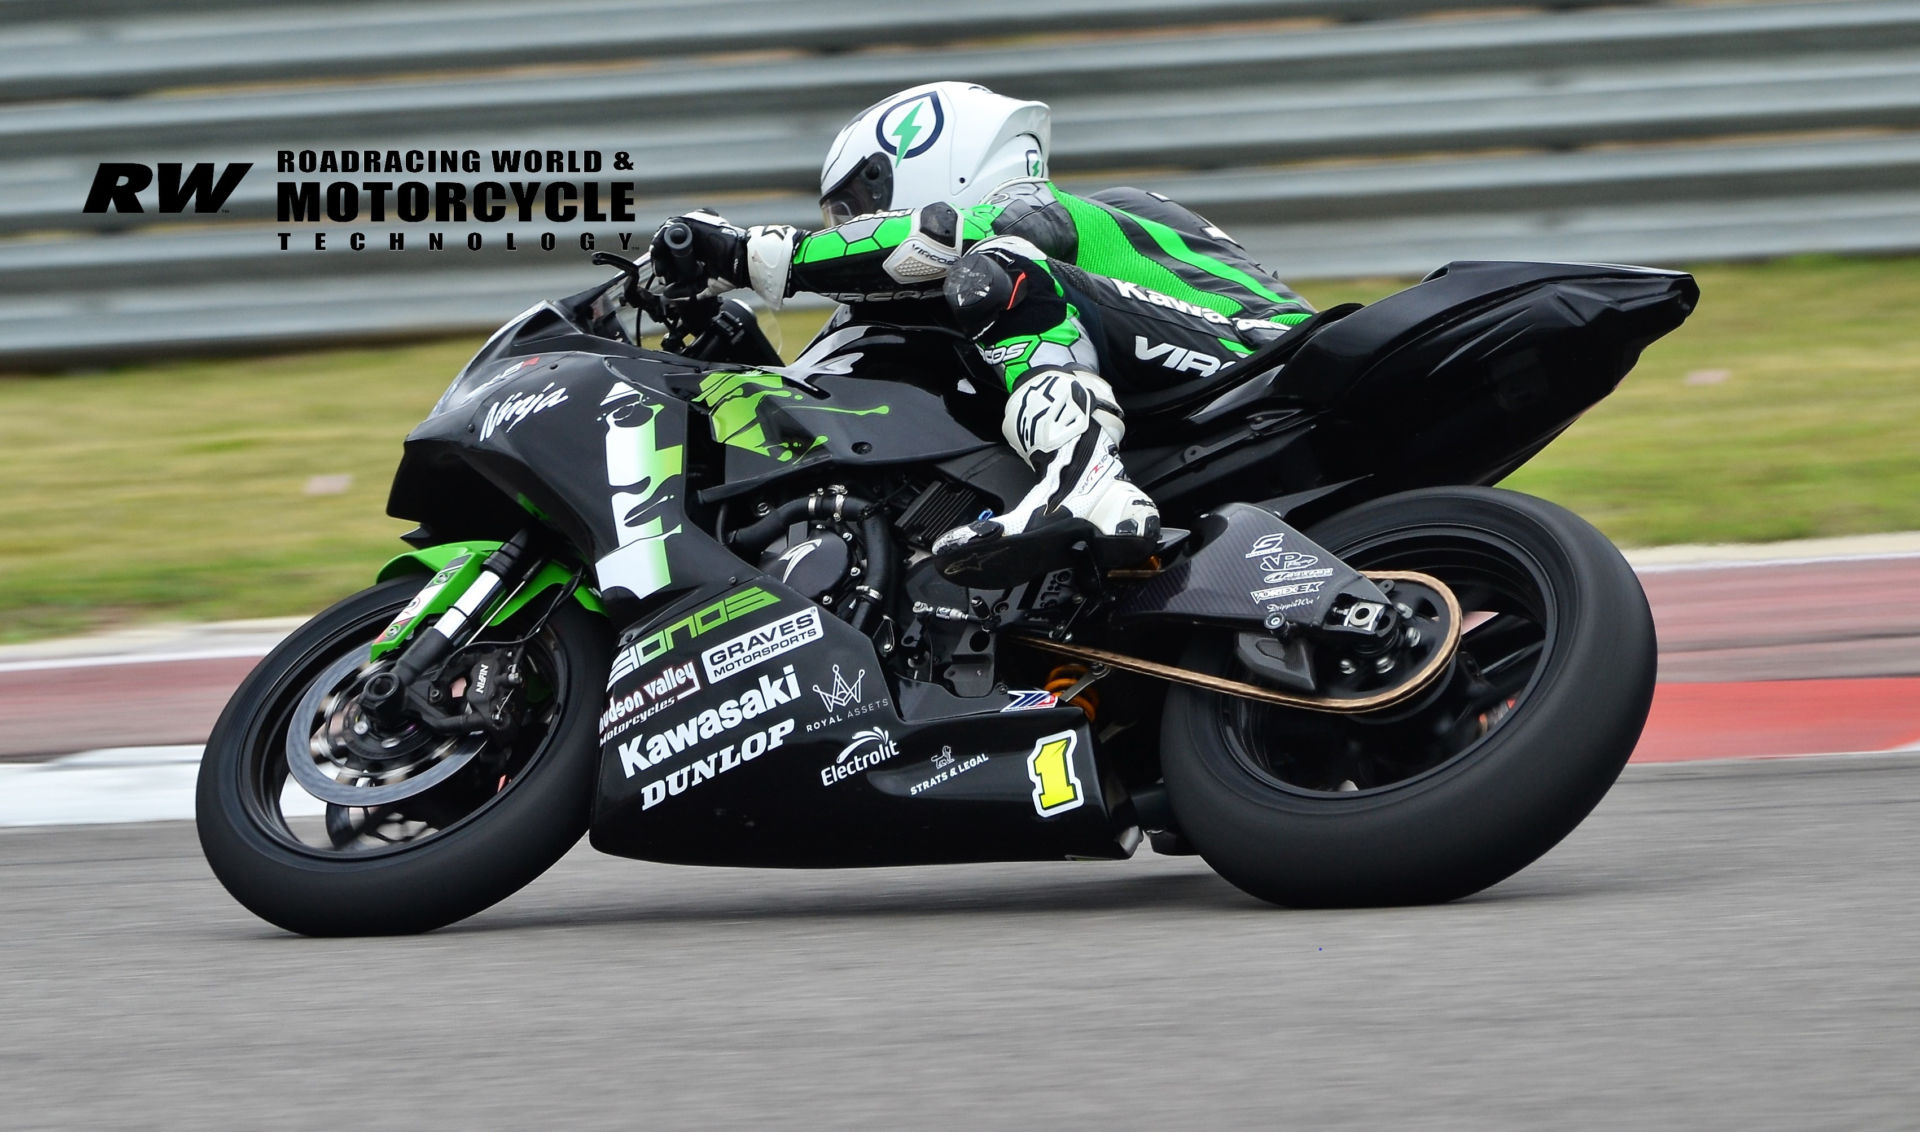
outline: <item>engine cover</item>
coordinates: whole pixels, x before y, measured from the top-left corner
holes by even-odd
[[[762,569],[791,589],[812,601],[836,592],[848,578],[851,555],[848,543],[832,530],[816,526],[807,537],[761,563]]]

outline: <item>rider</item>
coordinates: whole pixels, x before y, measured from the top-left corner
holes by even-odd
[[[939,82],[906,89],[861,112],[840,132],[823,166],[821,206],[829,227],[813,233],[780,224],[740,228],[705,210],[676,218],[689,226],[711,293],[748,286],[776,307],[795,292],[813,292],[847,304],[833,320],[926,321],[929,314],[967,334],[1006,381],[1002,435],[1041,479],[1016,506],[941,535],[933,549],[941,554],[1081,519],[1101,535],[1128,538],[1148,551],[1160,528],[1157,507],[1127,478],[1118,458],[1127,395],[1210,374],[1310,317],[1313,310],[1220,229],[1165,196],[1125,187],[1077,197],[1049,182],[1050,110],[1045,104],[1006,98],[973,83]],[[671,258],[657,235],[650,254],[664,271]]]

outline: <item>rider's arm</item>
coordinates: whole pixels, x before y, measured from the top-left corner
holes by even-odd
[[[992,209],[982,205],[963,212],[944,202],[909,211],[871,214],[819,232],[754,230],[748,247],[753,288],[773,303],[797,292],[810,292],[845,301],[865,301],[937,292],[950,266],[972,245],[992,235]]]

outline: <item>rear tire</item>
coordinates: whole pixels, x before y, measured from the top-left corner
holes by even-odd
[[[1185,685],[1171,692],[1163,724],[1163,770],[1178,829],[1223,877],[1250,894],[1274,903],[1302,907],[1412,904],[1453,900],[1497,883],[1539,858],[1578,825],[1611,787],[1638,740],[1650,706],[1656,671],[1656,639],[1644,592],[1620,553],[1594,527],[1557,505],[1508,491],[1471,487],[1418,490],[1376,500],[1335,516],[1307,532],[1315,541],[1361,569],[1404,569],[1431,572],[1459,590],[1470,613],[1476,591],[1484,609],[1528,607],[1539,627],[1516,612],[1482,638],[1524,642],[1537,627],[1537,643],[1489,666],[1513,679],[1475,731],[1471,715],[1458,747],[1393,762],[1396,738],[1417,747],[1436,743],[1446,718],[1373,722],[1254,707]],[[1232,650],[1218,634],[1201,634],[1190,644],[1182,664],[1212,674],[1230,675]],[[1375,778],[1358,768],[1336,787],[1312,778],[1315,757],[1339,767],[1389,767]],[[1537,595],[1497,597],[1502,584]],[[1320,753],[1282,754],[1274,749],[1297,745]],[[1469,683],[1464,669],[1444,678]]]
[[[479,782],[477,802],[422,840],[352,852],[304,843],[270,801],[285,785],[285,738],[299,699],[320,673],[355,649],[362,656],[375,635],[426,580],[423,575],[384,583],[346,599],[315,617],[272,652],[239,687],[211,734],[198,778],[196,818],[202,848],[217,878],[238,901],[264,919],[290,931],[317,937],[425,932],[470,916],[521,889],[562,857],[587,829],[598,750],[595,722],[598,691],[605,686],[610,645],[608,624],[566,599],[552,615],[542,636],[553,672],[564,676],[535,747],[496,788]],[[436,792],[458,788],[474,798],[476,784],[451,778]]]

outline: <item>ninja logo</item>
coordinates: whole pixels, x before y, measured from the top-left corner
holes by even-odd
[[[157,212],[162,213],[183,213],[190,202],[195,213],[218,213],[251,168],[251,163],[231,163],[216,177],[213,163],[197,163],[187,173],[182,162],[158,164],[158,193]],[[138,195],[156,182],[155,168],[140,163],[106,162],[99,165],[83,208],[84,213],[142,213],[146,211]]]
[[[893,155],[895,165],[926,152],[939,137],[944,127],[944,108],[937,93],[929,91],[895,103],[881,115],[876,126],[876,139],[883,152]]]

